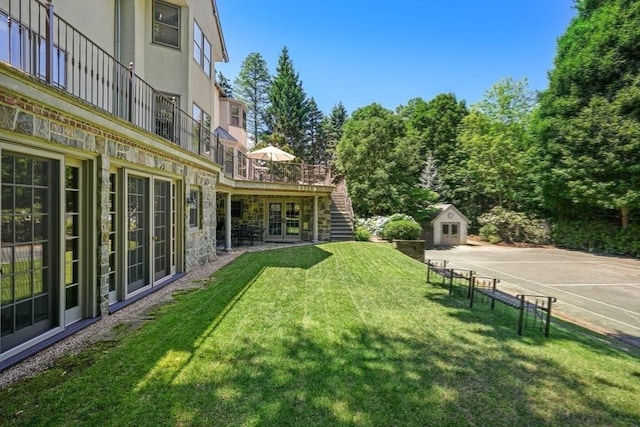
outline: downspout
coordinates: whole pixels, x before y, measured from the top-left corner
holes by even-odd
[[[114,55],[117,61],[121,62],[121,0],[115,0],[115,10],[114,47]]]

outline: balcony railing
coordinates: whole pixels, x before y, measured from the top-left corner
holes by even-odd
[[[240,179],[253,179],[248,173],[253,170],[251,161],[241,154],[235,157],[233,148],[224,146],[208,128],[211,123],[202,123],[179,108],[175,99],[170,99],[154,88],[137,75],[133,64],[123,64],[84,35],[61,17],[54,13],[52,3],[44,4],[37,0],[0,0],[0,60],[22,70],[67,93],[156,135],[193,153],[211,160],[222,167],[225,174]],[[301,167],[299,171],[300,176],[306,175]]]

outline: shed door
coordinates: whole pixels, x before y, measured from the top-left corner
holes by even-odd
[[[441,245],[460,245],[460,234],[459,236],[460,223],[441,223],[442,230],[441,237]]]

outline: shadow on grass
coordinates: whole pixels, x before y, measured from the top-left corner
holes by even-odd
[[[453,316],[465,322],[477,322],[480,318],[490,328],[506,337],[517,334],[518,310],[496,301],[493,311],[490,307],[490,298],[483,296],[478,296],[474,301],[473,309],[469,308],[468,290],[466,284],[454,283],[452,296],[445,292],[449,289],[449,283],[444,284],[438,280],[433,280],[426,286],[440,289],[440,292],[430,292],[426,295],[430,300],[452,308],[460,308]],[[533,319],[531,315],[526,315],[523,324],[523,339],[540,344],[556,338],[571,336],[571,340],[578,341],[592,348],[593,341],[601,342],[607,346],[596,349],[600,353],[612,354],[620,350],[630,353],[636,353],[640,351],[636,337],[627,337],[619,335],[601,334],[572,322],[555,317],[551,318],[550,337],[544,337],[544,323],[538,319]]]
[[[229,314],[270,266],[307,270],[331,258],[334,245],[311,246],[244,255],[216,274],[209,287],[182,296],[180,302],[167,307],[155,321],[123,339],[118,348],[100,350],[89,368],[58,375],[31,395],[28,384],[0,393],[3,404],[0,423],[30,425],[220,425],[380,426],[395,425],[634,425],[640,421],[633,413],[620,410],[593,396],[587,383],[568,368],[536,351],[543,340],[523,349],[509,321],[498,318],[493,323],[466,308],[460,298],[447,297],[442,289],[428,289],[429,299],[445,306],[454,323],[438,314],[429,319],[429,310],[415,309],[422,316],[400,327],[373,322],[347,323],[339,330],[323,332],[324,325],[293,322],[279,333],[274,333],[266,321],[263,332],[233,336],[233,329],[242,325],[243,317],[231,322]],[[405,289],[424,289],[422,269]],[[604,377],[599,386],[612,390],[627,387]],[[560,333],[554,340],[572,339],[569,333]]]

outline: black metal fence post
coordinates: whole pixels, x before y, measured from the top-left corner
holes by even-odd
[[[53,55],[55,43],[53,38],[54,34],[54,7],[51,1],[47,0],[45,6],[47,11],[46,22],[46,33],[45,64],[46,68],[45,73],[45,78],[47,83],[51,85],[53,82]]]
[[[133,62],[129,62],[129,89],[128,87],[129,92],[128,113],[128,121],[135,124],[135,121],[133,116],[134,112],[134,99],[135,81],[135,77],[134,66]]]
[[[522,331],[524,315],[525,305],[525,297],[524,295],[520,295],[520,302],[519,315],[518,326],[517,331],[518,335],[522,335]]]

